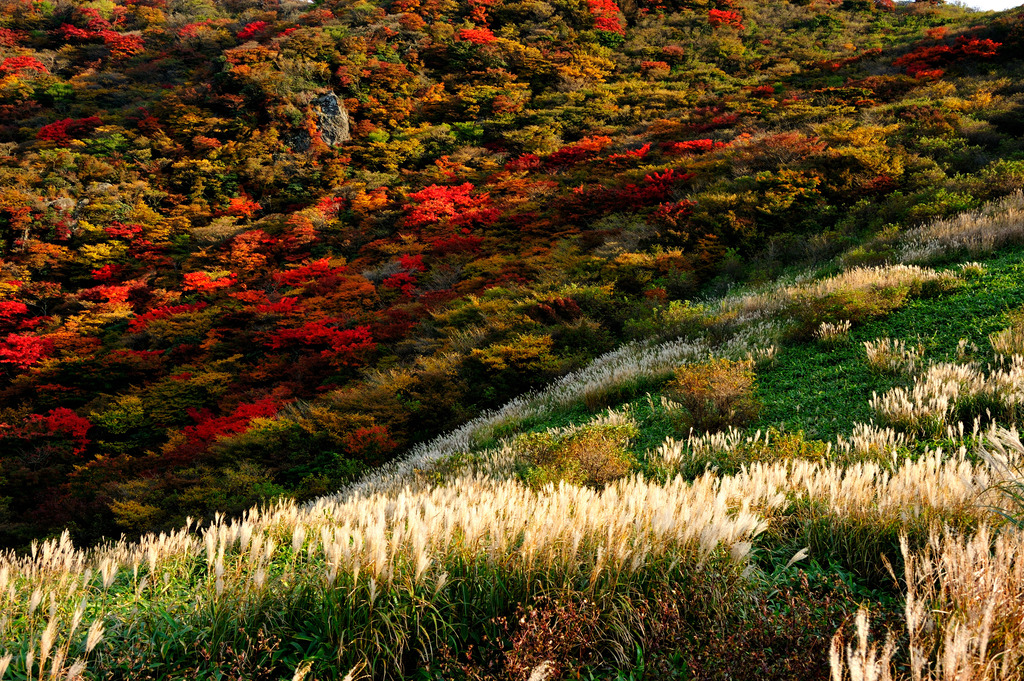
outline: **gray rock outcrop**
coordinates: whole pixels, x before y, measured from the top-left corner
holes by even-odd
[[[318,112],[318,128],[325,143],[332,147],[336,147],[351,139],[349,115],[343,103],[333,91],[321,95],[312,101],[312,105]]]
[[[316,116],[316,126],[324,143],[332,147],[337,147],[351,139],[349,114],[343,103],[334,92],[326,92],[316,97],[310,104]],[[294,135],[290,141],[293,149],[300,152],[308,151],[312,143],[309,133],[301,131]]]

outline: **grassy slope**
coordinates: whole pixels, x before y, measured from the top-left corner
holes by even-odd
[[[984,362],[994,360],[987,336],[1008,326],[1007,312],[1024,306],[1024,250],[1014,248],[980,260],[986,267],[984,275],[964,280],[957,291],[936,297],[911,300],[905,307],[886,316],[852,328],[848,342],[833,347],[812,341],[787,343],[781,346],[775,361],[757,372],[758,396],[763,406],[759,419],[747,429],[751,433],[769,428],[803,432],[808,439],[831,440],[837,435],[848,435],[855,423],[867,423],[873,419],[868,402],[874,392],[881,393],[896,385],[907,385],[909,380],[873,371],[868,367],[863,343],[885,337],[923,345],[928,361],[954,361],[958,342],[964,338],[978,348],[971,356]],[[656,387],[650,394],[610,405],[613,409],[627,405],[648,426],[631,448],[638,455],[662,442],[667,435],[679,435],[650,403],[662,395]],[[581,404],[550,411],[546,416],[533,418],[515,430],[501,430],[502,437],[581,424],[593,419],[594,413]],[[480,450],[495,445],[493,437],[479,444]],[[954,269],[956,264],[947,264],[943,269]]]
[[[814,341],[785,344],[773,364],[758,372],[757,393],[764,407],[758,420],[745,430],[749,435],[759,430],[799,431],[809,440],[834,441],[836,436],[849,435],[854,424],[874,421],[868,401],[873,393],[912,383],[906,376],[898,377],[873,371],[867,364],[863,342],[885,337],[922,345],[929,361],[955,361],[958,341],[965,338],[973,346],[966,357],[984,362],[995,360],[987,336],[1008,326],[1008,312],[1024,305],[1024,249],[1012,248],[981,260],[986,270],[983,275],[967,279],[957,291],[940,297],[912,300],[904,309],[854,328],[847,343],[830,347]],[[828,584],[863,604],[867,602],[882,621],[896,621],[902,606],[899,584],[887,584],[851,565],[841,549],[830,554],[828,544],[844,544],[843,528],[818,528],[819,536],[768,533],[760,538],[755,549],[758,564],[775,582],[767,605],[780,621],[792,613],[791,593],[785,589],[795,576],[785,563],[808,542],[823,544],[798,573],[816,584]],[[649,464],[649,453],[667,438],[684,436],[658,403],[659,390],[612,406],[612,410],[626,408],[641,425],[640,435],[628,447],[647,475],[658,474]],[[587,423],[595,414],[579,406],[551,413],[547,419],[537,419],[521,432],[535,432]],[[625,679],[655,678],[643,655],[638,655],[635,666],[607,674],[588,673],[590,678]],[[685,663],[658,668],[674,678],[691,678]],[[830,595],[825,595],[825,603],[803,602],[805,607],[826,609]],[[884,544],[874,546],[874,550],[888,551],[890,560],[899,560]],[[730,670],[741,678],[751,670]],[[928,445],[919,441],[917,449]]]
[[[759,393],[765,408],[756,427],[776,427],[803,431],[810,437],[826,439],[849,432],[854,422],[867,422],[872,417],[867,403],[873,391],[880,393],[901,381],[872,371],[866,366],[863,342],[885,337],[923,344],[926,358],[936,361],[953,361],[958,341],[964,338],[979,348],[979,359],[993,360],[987,336],[1008,326],[1005,312],[1024,305],[1024,252],[1015,248],[984,261],[987,268],[985,275],[965,281],[961,289],[951,295],[911,301],[907,307],[888,316],[853,329],[849,344],[833,349],[812,342],[782,347],[775,365],[759,374]]]
[[[97,655],[109,678],[285,678],[306,662],[313,663],[313,678],[341,678],[362,642],[338,646],[350,630],[362,636],[389,636],[401,630],[432,631],[453,647],[447,655],[435,648],[431,654],[447,662],[419,663],[411,650],[406,673],[397,671],[380,651],[374,654],[375,670],[406,678],[439,680],[491,678],[508,659],[539,661],[552,652],[541,645],[548,624],[558,635],[581,636],[591,627],[624,626],[633,619],[604,624],[600,610],[571,611],[544,601],[544,593],[558,590],[475,564],[445,564],[450,583],[442,598],[414,591],[412,602],[381,579],[382,598],[367,613],[357,609],[367,583],[357,581],[349,594],[319,587],[325,564],[315,551],[315,533],[307,557],[290,549],[291,530],[278,531],[276,555],[254,573],[244,552],[228,551],[225,597],[217,595],[201,541],[195,540],[189,556],[167,558],[149,578],[146,553],[126,551],[113,586],[90,590],[87,619],[102,613],[109,631]],[[823,678],[826,640],[860,604],[870,604],[876,620],[897,622],[902,608],[901,586],[888,578],[879,558],[882,553],[898,565],[900,524],[869,526],[840,522],[798,502],[783,509],[753,544],[754,576],[740,587],[718,563],[681,569],[663,565],[611,595],[621,600],[620,616],[656,617],[661,637],[617,662],[564,659],[566,669],[589,679],[716,678]],[[925,345],[927,361],[952,360],[961,337],[976,345],[975,360],[992,360],[987,335],[1008,325],[1007,312],[1024,304],[1024,250],[1014,248],[984,258],[985,274],[963,279],[957,290],[934,297],[910,300],[901,310],[855,327],[848,343],[833,349],[812,341],[784,341],[774,363],[760,369],[758,391],[765,408],[749,431],[772,428],[803,432],[812,448],[870,418],[867,401],[872,393],[909,380],[870,372],[861,342],[885,336]],[[640,381],[607,407],[628,411],[641,430],[629,445],[639,471],[658,482],[667,472],[650,453],[668,437],[683,437],[678,421],[661,406],[658,380]],[[503,439],[513,440],[518,434],[583,424],[605,410],[572,403],[540,412],[496,430]],[[39,615],[17,618],[0,653],[38,645],[43,619]],[[502,624],[501,617],[521,618],[520,604],[555,619],[547,624]],[[677,588],[687,601],[675,601],[658,591],[658,570],[664,570],[674,596]],[[811,547],[811,558],[790,567],[789,560],[804,547]],[[739,465],[727,458],[717,462],[723,475]],[[701,466],[682,467],[685,478],[701,474]],[[499,443],[492,437],[473,448],[480,452]],[[706,636],[709,616],[722,635]],[[447,624],[413,621],[426,614]],[[22,582],[17,591],[24,598],[31,589]],[[455,478],[439,476],[440,488]],[[266,578],[269,589],[252,586]]]

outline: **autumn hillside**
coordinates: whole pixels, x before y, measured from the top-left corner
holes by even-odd
[[[306,501],[334,491],[415,446],[573,371],[624,343],[692,335],[678,301],[716,299],[738,283],[756,285],[805,268],[830,271],[893,262],[902,233],[1007,196],[1024,181],[1024,21],[1018,13],[981,14],[941,3],[626,1],[398,0],[391,2],[208,0],[11,0],[0,5],[0,545],[19,549],[68,527],[76,543],[169,529],[286,496]],[[807,318],[796,336],[806,338],[826,316]]]

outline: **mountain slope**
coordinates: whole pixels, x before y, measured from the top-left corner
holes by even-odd
[[[0,141],[0,258],[0,542],[11,547],[68,526],[81,541],[178,526],[188,515],[207,518],[282,495],[311,499],[484,410],[579,367],[624,341],[644,338],[672,300],[719,294],[737,280],[767,281],[793,264],[821,263],[850,245],[881,235],[843,260],[846,265],[882,263],[898,230],[1005,195],[1021,184],[1020,21],[1015,14],[992,15],[925,3],[625,3],[307,3],[192,0],[57,2],[18,0],[0,11]]]
[[[5,616],[0,622],[0,678],[37,678],[47,671],[76,678],[416,678],[420,679],[641,678],[868,679],[856,666],[875,654],[902,679],[914,667],[931,680],[954,668],[969,678],[1013,679],[1024,659],[1019,614],[1024,546],[1009,520],[1019,523],[1024,509],[1003,491],[1019,489],[1024,446],[1006,426],[1020,419],[1024,231],[1019,194],[986,211],[927,226],[890,244],[899,253],[970,262],[933,268],[901,263],[778,282],[677,311],[662,330],[689,328],[691,339],[625,346],[549,387],[419,447],[411,456],[365,477],[338,494],[303,506],[285,503],[173,532],[79,551],[66,536],[34,546],[30,556],[0,555],[0,584]],[[804,372],[804,390],[784,392],[773,374],[790,375],[794,364],[826,366],[841,361],[850,373],[868,369],[858,393],[820,394],[821,376]],[[843,422],[823,425],[842,434],[821,439],[789,428],[768,403],[780,395],[813,426],[830,413]],[[701,434],[688,429],[716,416],[705,397],[734,407],[717,415],[746,430]],[[792,303],[821,311],[815,341],[802,336]],[[835,399],[868,403],[874,423],[855,423],[855,412],[835,410]],[[871,618],[879,641],[886,629],[898,636],[884,650],[866,637]],[[761,415],[736,408],[745,394],[767,404]],[[1007,225],[1002,244],[990,243],[995,224]],[[905,630],[920,652],[910,652],[899,632]],[[710,394],[699,379],[711,367]],[[840,648],[827,663],[833,633]],[[735,383],[736,369],[756,380]]]

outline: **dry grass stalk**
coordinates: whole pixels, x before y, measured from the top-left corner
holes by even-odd
[[[882,395],[873,394],[869,404],[883,421],[892,426],[913,435],[942,435],[953,422],[951,417],[968,408],[975,413],[1001,417],[1011,422],[1015,420],[1024,401],[1024,357],[1017,356],[1007,365],[986,372],[974,364],[938,363],[930,366],[916,378],[912,388],[895,387]]]
[[[927,546],[920,552],[910,551],[905,535],[901,541],[907,588],[905,612],[911,680],[916,681],[1018,681],[1024,674],[1024,534],[1010,532],[994,536],[986,525],[968,539],[947,530],[933,528]],[[857,642],[847,645],[847,661],[842,658],[842,634],[837,632],[830,660],[833,680],[886,681],[893,678],[892,657],[894,650],[890,638],[881,650],[867,642],[868,628],[866,613],[862,610],[857,616]]]
[[[902,240],[900,259],[904,262],[927,262],[955,253],[966,253],[972,255],[987,253],[1010,245],[1024,243],[1024,192],[1018,191],[998,201],[993,202],[976,211],[963,213],[951,218],[941,219],[907,232]]]
[[[911,373],[915,371],[923,355],[923,345],[909,346],[903,341],[886,338],[880,338],[873,341],[865,341],[864,345],[869,366],[876,371],[890,373]]]
[[[867,610],[860,608],[855,618],[856,640],[845,645],[845,658],[844,654],[843,637],[839,631],[833,639],[830,651],[830,663],[833,681],[892,681],[891,660],[895,651],[895,646],[889,635],[881,648],[869,640],[869,620]]]
[[[960,263],[957,268],[962,276],[966,278],[975,278],[983,276],[987,270],[986,266],[983,264],[975,261]]]
[[[814,333],[814,338],[820,342],[827,345],[836,345],[844,342],[848,340],[850,331],[852,327],[852,321],[848,320],[842,320],[836,323],[828,322],[822,322]]]
[[[1016,325],[990,335],[989,340],[995,354],[1003,361],[1011,361],[1014,356],[1020,356],[1024,355],[1024,327]]]
[[[873,423],[869,424],[856,423],[849,437],[838,436],[836,446],[838,451],[849,454],[882,456],[886,456],[907,444],[909,439],[904,433],[900,433],[890,428],[877,426]]]

